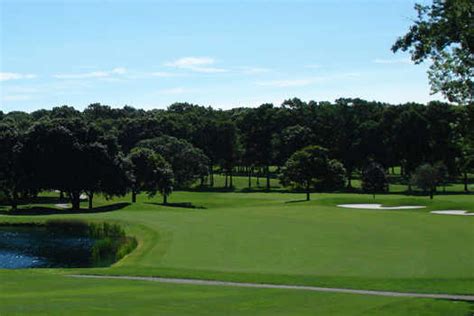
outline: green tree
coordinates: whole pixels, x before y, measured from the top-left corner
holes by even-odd
[[[153,197],[158,192],[162,193],[165,205],[167,202],[167,198],[172,191],[173,179],[173,173],[169,164],[162,156],[150,149],[137,147],[133,149],[127,157],[130,163],[130,169],[132,201],[135,204],[137,194],[143,191],[147,193],[149,197]]]
[[[17,210],[19,194],[25,188],[21,185],[27,180],[21,157],[22,151],[21,135],[15,127],[10,124],[0,123],[0,189],[9,202],[13,211]]]
[[[298,187],[302,187],[306,193],[306,200],[310,200],[310,194],[311,190],[317,187],[320,188],[322,183],[333,183],[340,186],[342,184],[336,179],[344,179],[345,170],[329,159],[327,150],[318,146],[308,146],[294,153],[288,160],[282,170],[281,180],[284,185],[294,185]]]
[[[436,192],[436,188],[440,181],[440,175],[439,170],[437,167],[430,164],[422,164],[416,169],[411,178],[412,184],[424,191],[429,193],[430,199],[433,199],[434,193]]]
[[[84,168],[81,180],[84,184],[84,190],[88,198],[88,208],[92,210],[94,194],[99,193],[103,194],[107,197],[116,196],[122,196],[126,194],[127,185],[128,179],[123,159],[120,155],[114,155],[114,153],[109,151],[106,145],[96,142],[83,146],[81,152],[83,163],[80,165]]]
[[[384,168],[379,164],[375,162],[371,162],[363,169],[362,176],[362,188],[364,192],[371,193],[375,199],[375,193],[382,193],[388,191],[389,185],[388,178]]]
[[[118,154],[112,140],[103,145],[100,140],[107,139],[93,124],[89,124],[81,118],[74,118],[70,119],[44,119],[34,125],[26,134],[23,149],[25,160],[24,167],[26,172],[32,176],[28,184],[31,189],[36,191],[47,190],[59,190],[68,194],[74,209],[80,209],[80,194],[85,191],[90,197],[90,207],[94,192],[101,192],[107,195],[120,195],[124,194],[124,174],[121,170],[113,167]]]
[[[24,149],[26,157],[29,157],[26,168],[33,175],[30,184],[35,190],[59,190],[67,193],[71,201],[73,209],[80,209],[80,194],[84,187],[81,180],[85,179],[81,151],[83,143],[80,138],[86,134],[85,129],[85,125],[76,124],[76,134],[58,120],[46,120],[34,125],[28,132],[25,137]],[[80,128],[84,130],[79,131]]]
[[[287,127],[281,131],[281,133],[274,135],[273,141],[273,145],[275,157],[275,162],[280,166],[284,164],[287,160],[294,152],[307,146],[313,143],[313,137],[311,129],[307,127],[299,125],[296,125]]]
[[[400,50],[409,52],[413,61],[418,64],[427,59],[432,61],[428,73],[433,93],[441,92],[452,102],[463,104],[472,103],[473,99],[474,85],[472,79],[474,75],[474,31],[473,22],[474,2],[470,0],[433,0],[432,6],[416,4],[417,17],[407,34],[399,38],[392,47],[392,51],[396,52]]]
[[[164,135],[163,136],[151,139],[143,140],[138,143],[138,147],[149,148],[164,157],[171,166],[174,176],[176,186],[181,188],[191,184],[195,181],[208,175],[209,160],[203,152],[185,140],[170,136]]]

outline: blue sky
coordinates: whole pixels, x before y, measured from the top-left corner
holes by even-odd
[[[412,65],[407,54],[393,54],[389,49],[398,36],[404,34],[414,18],[413,1],[409,0],[223,1],[79,1],[48,1],[0,0],[1,19],[0,92],[0,110],[6,112],[14,110],[30,111],[67,104],[81,109],[94,102],[120,107],[126,104],[145,109],[164,108],[173,102],[186,101],[225,109],[238,106],[256,106],[265,102],[281,103],[284,99],[297,96],[304,100],[332,101],[339,97],[355,97],[397,103],[412,101],[425,102],[441,97],[430,95],[425,65]]]

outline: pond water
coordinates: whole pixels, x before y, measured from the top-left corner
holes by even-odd
[[[65,231],[48,229],[42,226],[26,226],[17,225],[13,226],[0,226],[0,268],[7,269],[32,268],[66,268],[89,267],[93,265],[92,254],[92,249],[95,243],[95,240],[83,234],[73,233]]]

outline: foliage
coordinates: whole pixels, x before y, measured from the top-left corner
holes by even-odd
[[[0,190],[10,203],[12,207],[12,210],[16,210],[18,201],[19,195],[27,191],[26,182],[28,177],[27,172],[24,168],[22,157],[23,146],[22,145],[22,136],[18,130],[11,124],[0,123]]]
[[[433,94],[441,91],[450,101],[464,104],[473,103],[474,84],[472,80],[474,76],[474,33],[473,22],[474,2],[470,0],[434,0],[431,6],[427,5],[416,4],[417,18],[407,33],[396,41],[392,48],[394,52],[401,50],[410,52],[412,59],[415,63],[420,63],[429,58],[432,62],[428,72]]]
[[[181,187],[191,184],[195,180],[208,175],[209,160],[202,151],[186,141],[170,136],[161,136],[156,138],[144,140],[138,143],[138,147],[151,149],[166,159],[166,161],[170,164],[173,171],[176,186]]]
[[[251,185],[255,176],[260,185],[260,177],[266,176],[267,191],[276,175],[294,152],[310,144],[327,148],[328,156],[341,162],[345,170],[348,187],[352,187],[352,177],[363,169],[367,159],[379,162],[386,169],[401,166],[401,179],[409,179],[416,168],[423,163],[442,161],[451,177],[462,177],[465,189],[469,189],[470,158],[474,142],[474,105],[459,107],[443,102],[431,102],[427,104],[410,103],[394,105],[354,98],[340,98],[333,103],[311,101],[307,102],[294,98],[285,101],[281,106],[264,104],[256,108],[237,108],[224,111],[187,103],[175,103],[166,110],[140,110],[129,107],[115,108],[100,104],[92,104],[81,112],[67,106],[27,113],[17,111],[3,114],[1,121],[4,131],[14,131],[18,146],[3,150],[0,155],[13,157],[0,159],[0,170],[15,171],[8,165],[14,162],[22,176],[7,176],[8,181],[17,181],[16,185],[3,185],[4,188],[15,189],[22,199],[42,190],[61,190],[74,202],[74,208],[79,208],[80,193],[87,193],[91,207],[94,196],[101,193],[109,197],[123,194],[131,189],[129,162],[125,159],[136,146],[149,148],[159,153],[171,166],[175,180],[171,186],[169,171],[164,173],[162,188],[168,188],[161,193],[170,194],[169,188],[183,188],[194,186],[198,180],[203,185],[214,186],[214,173],[223,173],[233,181],[233,174],[248,175],[247,183]],[[313,189],[322,190],[340,186],[321,182]],[[3,141],[5,148],[11,142]]]
[[[130,172],[132,197],[132,201],[136,203],[136,195],[143,191],[147,192],[150,197],[154,196],[158,192],[162,193],[165,200],[172,191],[173,187],[173,173],[170,164],[159,154],[150,149],[138,147],[133,149],[127,157],[130,163]]]
[[[412,176],[411,180],[413,184],[421,189],[426,192],[429,192],[430,199],[433,199],[434,192],[436,191],[436,187],[445,180],[446,175],[444,169],[445,168],[443,164],[438,164],[434,165],[428,164],[423,164],[417,168]]]
[[[379,164],[375,162],[370,162],[364,169],[362,173],[362,188],[365,192],[373,194],[374,198],[376,193],[383,193],[388,191],[389,185],[388,178],[384,168]]]
[[[77,236],[86,236],[95,239],[92,249],[92,261],[95,266],[107,266],[119,260],[136,248],[137,242],[135,238],[127,236],[123,228],[117,224],[105,222],[88,222],[80,220],[57,219],[55,220],[49,220],[45,222],[46,229],[52,232],[61,232]]]
[[[321,147],[315,146],[308,146],[294,153],[287,161],[282,171],[281,179],[284,184],[293,184],[302,187],[307,194],[307,200],[310,200],[310,192],[311,188],[319,187],[320,189],[325,183],[331,186],[321,189],[333,189],[339,187],[344,184],[344,178],[345,170],[339,162],[329,159],[327,150]]]

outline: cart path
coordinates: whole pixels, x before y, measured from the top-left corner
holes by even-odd
[[[69,275],[69,277],[99,279],[114,279],[127,280],[148,281],[165,283],[193,285],[216,286],[241,287],[252,288],[277,289],[313,291],[318,292],[326,292],[368,295],[397,297],[423,298],[468,301],[474,302],[474,295],[437,294],[412,293],[406,292],[379,291],[373,290],[364,290],[341,288],[333,288],[309,286],[275,284],[253,283],[248,283],[232,282],[212,280],[189,279],[154,277],[126,276],[89,275]]]

